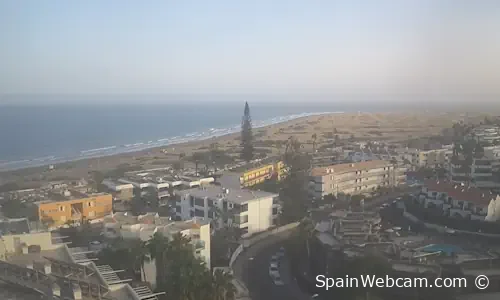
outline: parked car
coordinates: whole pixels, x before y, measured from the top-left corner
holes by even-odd
[[[278,268],[274,266],[270,266],[269,269],[269,274],[271,277],[271,278],[275,279],[277,277],[279,278],[280,277],[279,270]]]
[[[284,257],[285,255],[285,248],[283,247],[281,247],[277,253],[277,256],[280,257]]]
[[[277,277],[275,277],[274,280],[274,284],[278,286],[283,286],[284,284],[284,283],[279,276]]]

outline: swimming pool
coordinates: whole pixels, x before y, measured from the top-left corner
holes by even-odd
[[[463,254],[464,250],[458,246],[454,245],[446,244],[431,244],[421,248],[421,251],[426,252],[435,252],[440,251],[446,253],[447,255],[451,255],[453,253],[457,254],[462,252]]]

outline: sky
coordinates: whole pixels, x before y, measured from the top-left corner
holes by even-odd
[[[51,0],[0,0],[0,94],[173,94],[304,93],[431,94],[500,94],[500,0],[379,0],[375,1],[267,0],[240,1],[228,0],[156,0],[145,1],[109,0],[61,1]]]

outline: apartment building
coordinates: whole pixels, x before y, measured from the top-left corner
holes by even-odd
[[[405,173],[406,169],[402,167],[398,167],[387,161],[379,160],[374,160],[362,162],[332,165],[327,167],[313,168],[310,175],[309,188],[309,195],[319,200],[326,195],[332,194],[337,197],[344,195],[351,195],[369,193],[376,190],[380,187],[393,187],[404,183],[406,179]]]
[[[412,165],[419,165],[419,152],[421,151],[417,150],[419,149],[406,147],[404,148],[398,148],[393,151],[396,153],[396,158],[397,160],[402,162],[407,161]]]
[[[49,195],[49,200],[40,201],[35,203],[38,209],[38,216],[41,221],[55,227],[62,225],[69,221],[79,223],[90,220],[98,219],[110,214],[113,208],[112,195],[105,193],[84,193],[83,191],[71,190],[64,190],[59,193],[53,192]]]
[[[156,168],[158,169],[142,170],[139,172],[129,172],[123,177],[118,179],[117,182],[126,184],[130,184],[136,189],[140,191],[141,196],[143,196],[154,191],[157,195],[159,199],[170,196],[169,189],[173,188],[178,189],[183,189],[196,187],[214,182],[214,178],[211,176],[200,176],[194,171],[184,171],[179,173],[169,168]]]
[[[134,197],[134,185],[133,185],[129,183],[122,183],[116,180],[110,179],[106,179],[102,181],[102,183],[109,191],[112,195],[114,200],[129,201]]]
[[[103,236],[110,238],[137,239],[144,241],[151,239],[156,232],[162,233],[165,237],[170,238],[177,233],[181,233],[185,236],[190,238],[193,245],[193,250],[197,256],[203,259],[210,269],[210,222],[197,218],[185,221],[172,221],[166,217],[161,217],[156,213],[149,213],[137,216],[133,216],[128,213],[120,212],[116,212],[105,217],[103,221],[104,227]]]
[[[492,170],[496,172],[500,171],[500,146],[491,146],[487,147],[484,147],[484,156],[489,159],[491,160],[492,168]]]
[[[284,163],[281,161],[266,160],[247,165],[231,170],[233,172],[241,172],[240,183],[242,187],[249,187],[263,182],[268,179],[272,178],[274,175],[279,181],[283,176],[285,171],[284,167]]]
[[[151,289],[144,285],[129,285],[130,279],[123,279],[115,275],[121,271],[115,271],[108,265],[96,265],[96,259],[87,257],[87,253],[93,252],[83,248],[70,248],[64,243],[54,243],[50,232],[33,232],[20,235],[4,235],[0,240],[0,282],[5,282],[7,286],[0,286],[0,298],[6,290],[15,287],[9,291],[9,299],[44,299],[51,300],[64,299],[87,300],[138,300],[143,299],[158,300],[158,296],[165,293],[153,293]]]
[[[194,217],[202,218],[209,221],[217,219],[216,226],[227,226],[225,225],[237,226],[242,229],[243,234],[252,234],[263,231],[268,229],[276,224],[280,207],[278,194],[271,193],[260,191],[254,191],[238,188],[234,188],[230,189],[219,186],[210,186],[178,191],[176,191],[176,213],[180,220],[188,220]],[[225,219],[229,220],[224,224]]]
[[[441,166],[444,167],[448,167],[450,161],[453,154],[452,146],[444,146],[446,148],[421,151],[419,151],[418,156],[418,166],[423,167],[428,167],[433,168]]]
[[[477,127],[473,129],[473,134],[475,138],[479,141],[481,145],[486,146],[491,146],[500,145],[500,128],[499,126],[489,125],[483,125]]]
[[[478,188],[495,190],[500,189],[500,180],[493,175],[494,166],[493,161],[489,158],[485,156],[481,157],[474,157],[469,167],[462,156],[453,159],[450,164],[449,180],[450,181],[456,184],[464,184],[473,186]]]
[[[189,238],[193,247],[193,251],[194,255],[204,261],[209,269],[211,268],[211,233],[210,222],[195,218],[185,221],[170,221],[169,218],[161,217],[154,213],[149,213],[144,215],[134,216],[122,212],[118,212],[105,217],[104,222],[103,235],[108,238],[118,238],[134,240],[139,239],[143,241],[147,241],[151,239],[155,233],[160,233],[164,236],[170,239],[176,234],[180,233],[184,236]],[[155,287],[156,283],[156,268],[154,260],[145,263],[144,269],[146,277],[143,279]]]
[[[434,208],[441,209],[447,215],[453,217],[475,220],[496,221],[500,219],[500,196],[474,187],[468,187],[447,182],[433,181],[426,181],[423,186],[420,194],[418,200],[421,203],[427,208]]]

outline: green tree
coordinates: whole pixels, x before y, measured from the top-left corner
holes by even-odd
[[[248,102],[245,102],[244,114],[242,118],[241,141],[241,158],[247,162],[251,161],[253,159],[254,155],[253,137],[252,130],[252,124]]]
[[[235,298],[236,292],[235,287],[232,282],[232,276],[220,270],[215,270],[213,276],[213,283],[212,281],[214,300],[231,300]]]
[[[191,157],[191,161],[194,162],[195,166],[195,171],[198,175],[198,170],[199,164],[203,161],[204,157],[203,153],[199,152],[194,152]]]
[[[311,160],[309,156],[301,152],[301,144],[295,138],[290,137],[286,146],[284,157],[284,179],[282,182],[283,185],[281,190],[280,197],[283,201],[282,218],[283,223],[293,222],[301,219],[306,215],[307,207],[308,193],[306,188],[311,164]]]

